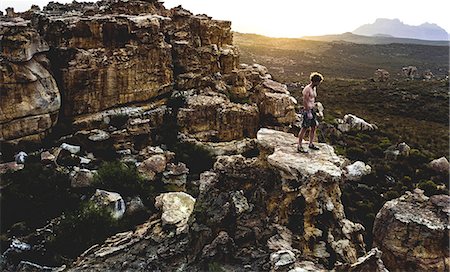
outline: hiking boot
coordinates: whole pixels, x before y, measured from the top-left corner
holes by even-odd
[[[303,149],[301,145],[298,145],[297,147],[297,151],[301,153],[308,153],[308,151],[304,149]]]
[[[309,148],[314,150],[318,150],[321,149],[313,144],[311,144],[310,143]]]

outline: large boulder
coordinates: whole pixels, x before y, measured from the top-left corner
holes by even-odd
[[[449,234],[450,226],[449,222],[450,208],[450,197],[447,195],[436,195],[429,197],[425,196],[422,190],[416,189],[413,193],[409,192],[399,198],[386,202],[377,215],[374,224],[373,232],[374,238],[374,243],[383,253],[382,258],[386,266],[389,271],[447,271],[450,266],[449,245]]]
[[[343,132],[347,132],[353,130],[360,131],[371,130],[375,130],[379,128],[374,124],[371,124],[366,121],[363,119],[352,114],[346,114],[343,119],[337,119],[338,126],[337,126],[339,130]]]
[[[161,194],[155,198],[155,206],[162,211],[161,219],[163,225],[174,226],[176,227],[178,233],[185,231],[188,227],[187,223],[190,215],[193,211],[195,202],[194,198],[188,194],[183,192],[170,192]]]
[[[105,208],[109,210],[113,218],[118,219],[122,218],[125,213],[126,208],[125,203],[121,195],[118,193],[106,191],[104,190],[96,189],[96,190],[95,194],[91,197],[91,201],[96,205],[101,208]]]
[[[449,162],[446,157],[441,157],[430,162],[429,165],[430,168],[437,172],[445,174],[448,174],[450,170],[450,166]]]

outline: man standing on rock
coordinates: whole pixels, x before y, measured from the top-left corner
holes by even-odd
[[[323,80],[323,76],[317,72],[313,72],[310,76],[310,83],[304,88],[302,92],[303,96],[303,106],[304,106],[302,126],[298,136],[298,145],[297,150],[302,153],[307,153],[307,150],[303,149],[302,144],[303,139],[308,128],[310,128],[309,141],[309,148],[315,150],[320,149],[312,143],[315,136],[315,132],[318,124],[317,117],[314,107],[315,107],[315,99],[317,95],[317,88]]]

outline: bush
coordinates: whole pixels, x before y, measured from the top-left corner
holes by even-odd
[[[110,117],[110,124],[115,127],[117,128],[121,128],[128,122],[129,116],[125,114],[117,114]]]
[[[13,223],[22,222],[28,227],[33,228],[41,226],[49,219],[53,218],[61,214],[62,211],[72,210],[77,206],[79,201],[77,196],[70,191],[70,182],[67,175],[52,169],[44,168],[39,161],[38,163],[27,163],[23,170],[6,174],[1,177],[3,187],[0,194],[1,208],[1,227],[2,231],[6,231]]]
[[[89,247],[97,243],[101,243],[108,237],[116,232],[118,224],[116,220],[112,218],[109,209],[99,207],[90,202],[86,202],[81,205],[79,209],[73,212],[69,213],[61,219],[60,223],[54,228],[55,235],[49,243],[49,249],[53,250],[66,257],[73,258],[78,256]]]
[[[423,181],[419,182],[418,187],[419,188],[423,190],[424,190],[424,194],[428,196],[434,195],[438,193],[439,191],[436,184],[433,181],[429,180],[425,180],[427,181]]]
[[[429,162],[430,160],[427,156],[420,151],[416,149],[411,149],[410,152],[410,156],[409,154],[408,161],[412,164],[423,164]]]
[[[351,159],[353,160],[357,160],[366,161],[367,157],[366,159],[365,151],[362,149],[358,147],[349,147],[346,151],[347,156]]]
[[[211,153],[207,150],[201,147],[194,144],[186,143],[180,143],[175,146],[174,151],[176,154],[176,158],[177,160],[185,163],[189,169],[190,174],[199,174],[207,170],[211,169],[215,161]]]
[[[112,162],[104,162],[100,167],[94,179],[94,185],[102,189],[119,193],[123,196],[132,196],[139,195],[143,190],[144,179],[139,175],[136,166],[131,164],[126,164],[119,161],[114,161]]]

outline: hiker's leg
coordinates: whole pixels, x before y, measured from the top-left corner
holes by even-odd
[[[309,144],[310,146],[313,145],[313,141],[315,136],[316,128],[316,126],[312,126],[310,130],[309,139]]]
[[[298,142],[299,146],[301,146],[303,139],[306,133],[307,128],[303,127],[302,127],[298,135]]]

